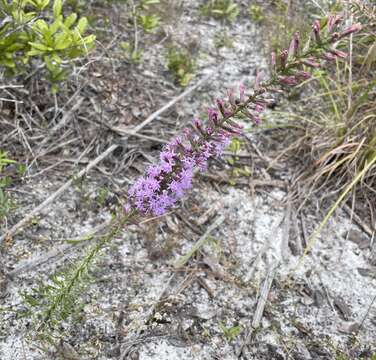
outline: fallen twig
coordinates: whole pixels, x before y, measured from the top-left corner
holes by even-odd
[[[0,236],[0,246],[6,238],[9,238],[15,234],[21,228],[29,222],[43,210],[55,200],[69,188],[76,179],[82,177],[100,162],[116,149],[119,145],[112,145],[105,151],[100,155],[88,164],[85,169],[81,170],[77,175],[73,177],[65,183],[56,191],[35,208],[16,224],[4,234]]]
[[[259,297],[255,313],[249,330],[246,338],[244,342],[241,346],[237,353],[238,359],[243,355],[243,351],[246,346],[250,344],[255,331],[260,327],[260,324],[263,314],[272,283],[273,282],[278,264],[268,272],[262,286]]]

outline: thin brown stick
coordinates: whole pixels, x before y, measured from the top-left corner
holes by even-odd
[[[95,159],[88,164],[86,168],[80,171],[77,175],[73,177],[65,183],[56,191],[35,208],[16,224],[4,234],[0,236],[0,246],[4,240],[16,234],[16,232],[28,223],[44,209],[48,206],[68,189],[77,178],[81,178],[100,162],[116,149],[119,145],[112,145],[104,152]]]

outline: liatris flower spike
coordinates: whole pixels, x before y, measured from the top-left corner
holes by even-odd
[[[277,62],[276,55],[272,52],[272,76],[268,81],[259,83],[260,75],[253,89],[248,95],[245,87],[241,84],[238,95],[233,89],[228,91],[228,98],[224,100],[220,99],[216,100],[216,106],[208,109],[208,119],[205,124],[199,119],[194,120],[192,126],[183,130],[183,136],[178,136],[165,146],[160,154],[158,164],[150,166],[146,171],[146,175],[138,179],[130,188],[128,192],[129,198],[124,210],[129,218],[134,215],[149,216],[160,216],[177,203],[192,186],[192,180],[196,169],[205,170],[209,159],[220,156],[233,137],[241,133],[242,126],[233,120],[236,115],[241,113],[251,120],[256,125],[261,122],[260,115],[268,105],[275,101],[268,94],[274,92],[281,92],[285,88],[297,85],[310,78],[310,74],[305,68],[317,68],[321,66],[321,61],[347,57],[345,52],[335,49],[335,43],[346,36],[360,30],[361,26],[357,24],[338,32],[334,32],[341,21],[341,16],[332,15],[328,18],[326,36],[322,36],[322,28],[319,21],[315,21],[312,27],[312,34],[315,41],[310,43],[308,49],[303,50],[299,47],[301,42],[299,33],[294,34],[288,49],[282,49]]]

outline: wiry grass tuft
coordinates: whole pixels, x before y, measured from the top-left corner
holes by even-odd
[[[307,81],[310,85],[310,91],[303,93],[294,105],[294,112],[278,112],[279,117],[290,120],[290,124],[295,124],[295,142],[286,150],[286,154],[291,153],[303,160],[303,169],[295,178],[296,198],[306,200],[310,199],[313,193],[320,193],[322,199],[345,193],[346,195],[353,194],[353,199],[357,198],[357,203],[369,206],[368,219],[374,225],[376,174],[376,168],[374,161],[376,154],[376,80],[374,76],[376,69],[376,42],[375,37],[376,23],[375,19],[376,7],[367,6],[352,3],[352,14],[349,19],[352,23],[359,22],[363,24],[362,32],[352,35],[346,48],[338,48],[348,54],[346,62],[333,61],[333,71],[316,70],[313,78]],[[306,203],[302,201],[301,208]]]

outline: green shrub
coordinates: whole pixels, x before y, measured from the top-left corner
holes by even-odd
[[[251,4],[248,9],[248,10],[251,20],[255,22],[256,23],[262,23],[265,17],[264,16],[263,10],[261,6],[256,4]]]
[[[177,82],[183,87],[187,86],[189,82],[193,79],[195,70],[195,60],[187,50],[183,48],[171,47],[167,53],[167,67],[169,71],[173,73]]]
[[[5,75],[11,76],[29,74],[42,62],[45,74],[51,82],[53,91],[57,90],[57,82],[65,79],[67,75],[70,61],[85,56],[94,45],[95,35],[84,36],[89,21],[84,17],[77,19],[77,14],[73,13],[63,16],[62,0],[55,0],[52,5],[50,0],[22,0],[14,1],[0,0],[0,6],[3,10],[0,14],[0,68],[5,69]]]
[[[202,6],[201,10],[204,15],[219,19],[231,21],[235,20],[239,13],[239,9],[236,3],[232,0],[208,0],[206,4]]]

